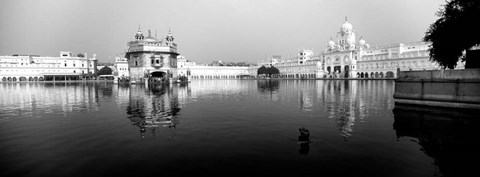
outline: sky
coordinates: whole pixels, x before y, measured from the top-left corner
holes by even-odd
[[[153,36],[156,29],[158,37],[165,37],[170,29],[178,46],[178,52],[190,60],[200,63],[210,63],[215,60],[237,62],[241,61],[258,62],[267,59],[273,55],[294,56],[300,49],[313,49],[315,53],[320,53],[325,47],[330,38],[335,38],[347,15],[359,41],[360,36],[372,46],[421,41],[428,27],[438,18],[435,13],[445,4],[445,0],[0,0],[0,55],[31,54],[46,56],[59,56],[59,51],[70,51],[75,54],[86,53],[90,56],[95,53],[100,62],[113,62],[114,58],[123,54],[127,48],[127,42],[133,39],[139,26],[145,35],[150,28]]]

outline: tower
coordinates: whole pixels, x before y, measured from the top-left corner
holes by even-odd
[[[174,39],[173,35],[172,34],[170,28],[169,31],[166,38],[165,38],[168,45],[171,45],[173,43]]]
[[[349,23],[348,22],[347,17],[345,17],[345,21],[340,28],[340,31],[337,33],[340,35],[337,43],[339,44],[341,50],[351,50],[355,49],[355,34],[353,31],[353,26]]]
[[[135,38],[137,40],[143,40],[144,37],[140,29],[140,24],[136,33]]]

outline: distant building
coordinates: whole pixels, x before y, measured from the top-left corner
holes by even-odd
[[[319,55],[315,55],[312,50],[301,50],[296,58],[282,60],[278,57],[274,57],[266,63],[259,64],[261,65],[278,67],[280,75],[274,75],[274,77],[285,78],[396,78],[396,70],[430,70],[441,69],[437,63],[430,60],[428,43],[419,42],[403,44],[401,43],[383,46],[372,47],[362,38],[357,42],[355,33],[351,24],[345,18],[345,22],[341,25],[340,30],[337,34],[336,42],[332,39],[328,42],[324,51]],[[465,68],[465,63],[460,61],[455,69],[461,69]]]
[[[130,78],[130,73],[128,65],[128,62],[126,58],[117,57],[115,58],[115,62],[114,67],[116,68],[112,71],[114,71],[114,75],[118,76],[120,78]]]
[[[22,55],[0,56],[0,82],[17,81],[32,81],[55,80],[78,80],[86,77],[90,74],[95,74],[97,67],[97,61],[95,53],[92,58],[73,56],[71,52],[61,51],[59,57],[43,57],[36,55]]]
[[[430,61],[429,51],[429,44],[424,42],[419,42],[403,44],[401,43],[382,46],[372,47],[362,38],[356,43],[355,33],[351,24],[345,19],[338,33],[338,38],[336,43],[332,40],[330,40],[322,55],[324,60],[325,66],[326,77],[341,78],[397,78],[396,73],[397,69],[402,70],[429,70],[440,69],[440,66],[435,62]],[[456,69],[463,69],[465,64],[459,61]]]
[[[323,75],[324,71],[322,65],[321,58],[317,55],[315,57],[313,50],[309,50],[303,49],[298,52],[298,56],[295,58],[280,60],[281,57],[277,56],[273,56],[271,60],[269,65],[278,68],[280,73],[279,75],[275,75],[272,77],[285,78],[318,78],[317,76]]]

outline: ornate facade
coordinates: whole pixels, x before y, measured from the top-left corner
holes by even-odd
[[[150,79],[163,80],[175,79],[178,77],[177,72],[177,56],[179,55],[177,52],[177,46],[174,42],[174,38],[171,32],[169,32],[164,40],[159,40],[151,35],[151,31],[148,29],[148,36],[145,37],[139,27],[133,41],[128,42],[128,50],[125,55],[128,63],[130,79],[133,82],[145,82]]]
[[[135,35],[133,41],[128,42],[128,50],[125,55],[125,58],[117,58],[115,62],[116,68],[117,78],[126,77],[131,81],[136,82],[145,82],[153,80],[176,80],[181,77],[185,77],[193,79],[224,79],[239,78],[245,75],[250,75],[249,71],[249,67],[212,66],[195,65],[196,63],[187,60],[177,52],[177,43],[175,45],[173,36],[170,31],[164,40],[159,40],[155,37],[152,37],[150,30],[147,37],[145,37],[140,29],[139,29]]]

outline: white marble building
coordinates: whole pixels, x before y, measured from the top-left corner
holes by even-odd
[[[442,68],[435,62],[430,61],[429,51],[428,53],[429,44],[424,42],[417,42],[415,43],[410,43],[402,44],[402,43],[365,49],[361,51],[361,56],[357,62],[356,77],[361,78],[397,78],[397,69],[401,71],[414,70],[437,70]],[[464,69],[466,63],[459,61],[455,69]]]
[[[119,77],[120,78],[129,78],[130,76],[129,68],[128,66],[128,62],[126,58],[118,57],[115,58],[114,68],[115,66],[114,75]]]
[[[303,49],[298,52],[298,56],[296,58],[283,60],[274,57],[265,65],[270,65],[275,67],[279,69],[280,74],[272,76],[279,78],[318,78],[324,75],[323,64],[322,60],[318,55],[314,55],[313,50],[309,50]]]
[[[80,57],[73,56],[71,52],[67,52],[61,51],[59,57],[43,57],[35,55],[22,55],[0,56],[0,82],[21,81],[33,81],[56,80],[78,80],[83,78],[89,74],[95,74],[97,67],[97,61],[95,53],[92,58]]]
[[[287,60],[280,60],[273,58],[266,63],[262,63],[262,65],[272,65],[280,70],[279,78],[396,78],[396,71],[413,70],[431,70],[440,69],[440,66],[435,62],[431,62],[428,50],[430,44],[422,42],[390,44],[392,45],[371,47],[364,39],[360,38],[357,43],[355,31],[352,26],[345,17],[345,21],[341,26],[336,39],[331,38],[325,49],[320,55],[316,55],[310,50],[302,50],[296,58]],[[463,69],[465,65],[463,62],[459,61],[455,69]]]

